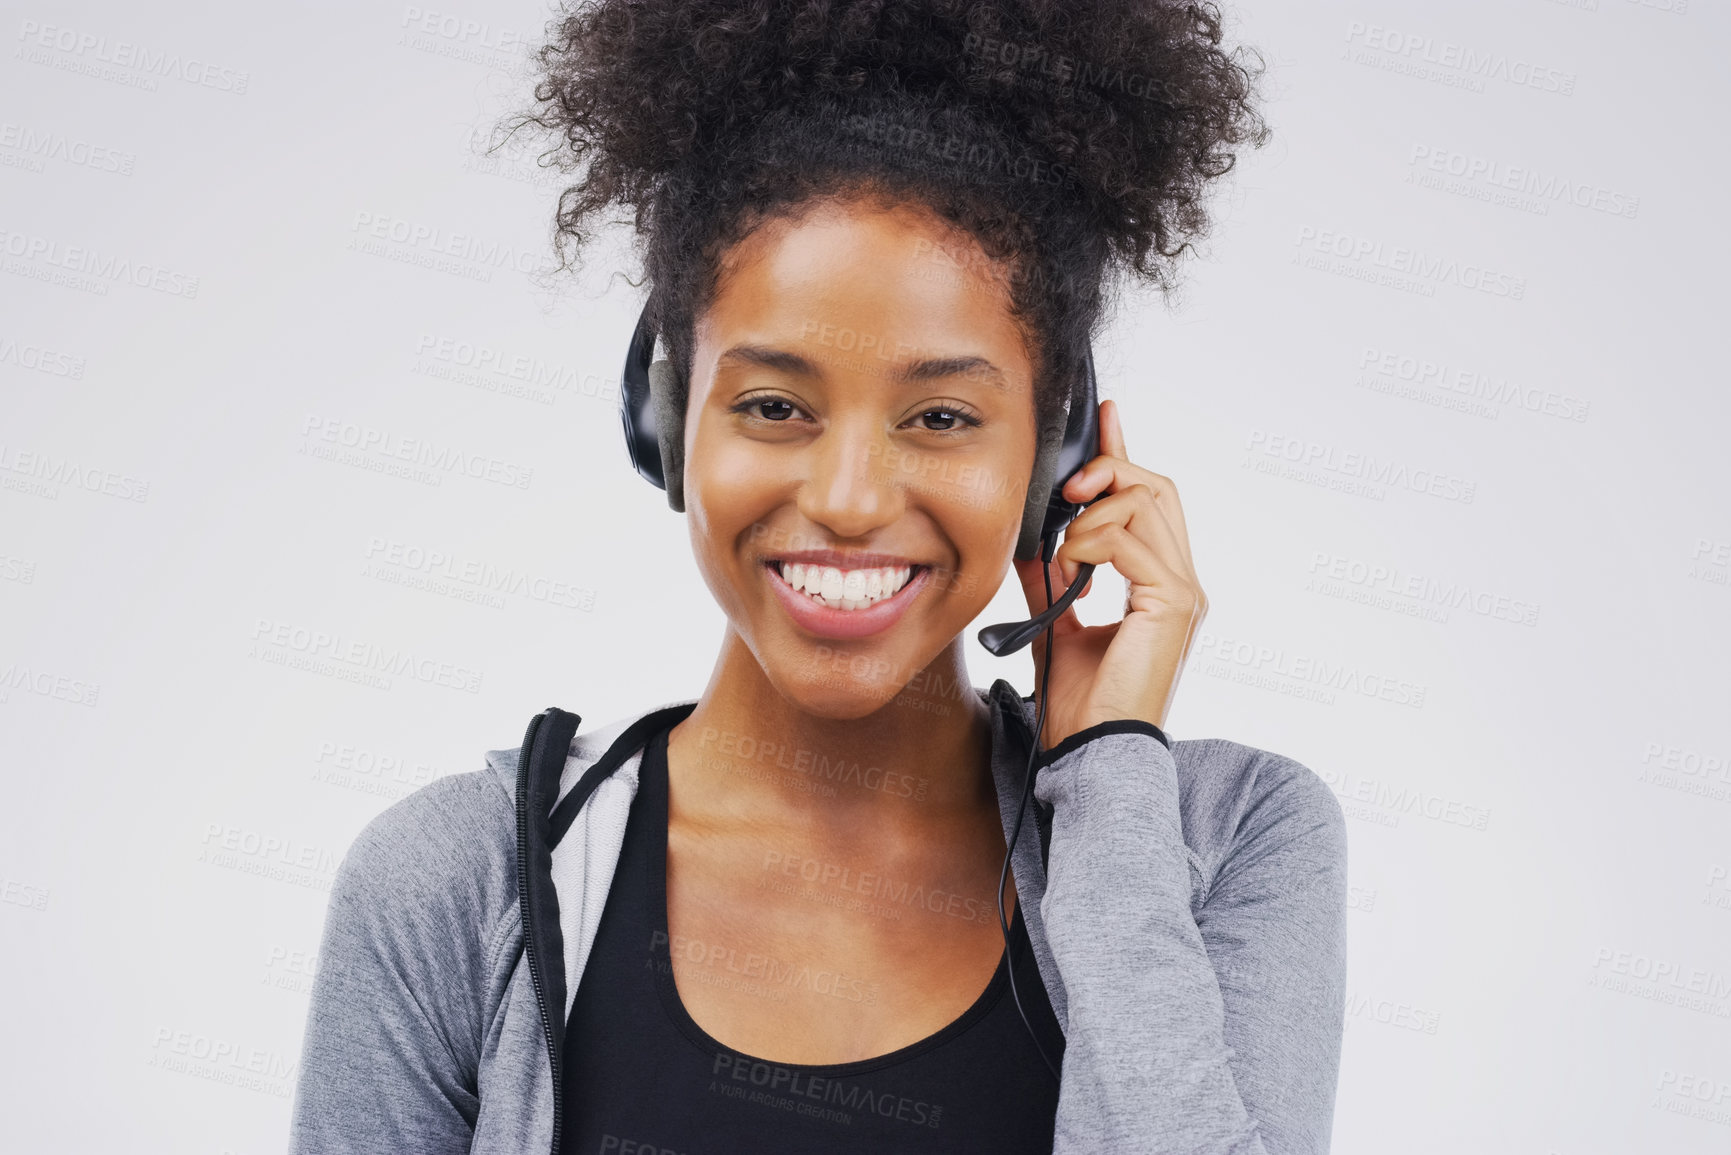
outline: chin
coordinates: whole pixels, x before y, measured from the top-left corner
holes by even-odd
[[[895,699],[905,687],[887,676],[875,678],[858,676],[850,671],[848,661],[838,654],[834,662],[809,663],[802,667],[776,669],[766,666],[765,673],[784,698],[803,712],[814,716],[840,720],[854,720],[874,715]]]

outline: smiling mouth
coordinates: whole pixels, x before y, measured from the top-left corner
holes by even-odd
[[[892,597],[928,566],[920,565],[843,570],[837,567],[772,560],[764,563],[782,582],[819,605],[846,611],[863,609]]]

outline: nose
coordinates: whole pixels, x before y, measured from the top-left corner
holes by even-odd
[[[836,419],[810,445],[806,480],[800,487],[797,505],[802,515],[842,539],[864,538],[901,518],[905,508],[905,491],[889,459],[894,450],[881,427],[862,415],[859,419]]]

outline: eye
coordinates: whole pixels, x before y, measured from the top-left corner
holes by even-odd
[[[769,423],[786,423],[794,416],[803,412],[798,405],[782,396],[770,394],[760,394],[742,398],[729,407],[729,412],[741,414],[751,421]],[[970,411],[958,404],[947,403],[930,406],[912,419],[929,433],[958,433],[968,428],[980,426],[983,422]]]
[[[794,413],[799,412],[798,407],[785,398],[774,395],[755,395],[743,399],[730,406],[729,412],[743,414],[754,419],[769,422],[785,422]]]
[[[963,429],[980,426],[981,420],[959,406],[944,404],[930,407],[918,415],[914,420],[926,422],[923,427],[928,431],[942,433],[959,432]]]

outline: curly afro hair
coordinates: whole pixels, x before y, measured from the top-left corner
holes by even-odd
[[[631,206],[650,289],[649,314],[670,353],[681,407],[688,390],[695,320],[715,297],[727,250],[759,224],[829,197],[866,195],[922,203],[970,235],[1009,282],[1012,311],[1036,355],[1036,415],[1043,429],[1061,420],[1067,392],[1101,314],[1108,273],[1117,269],[1170,291],[1177,260],[1209,224],[1203,196],[1210,182],[1231,170],[1239,141],[1262,145],[1270,134],[1254,104],[1262,60],[1252,50],[1223,51],[1221,16],[1214,4],[1160,0],[600,0],[565,7],[549,25],[531,110],[516,117],[510,130],[537,129],[555,138],[540,163],[580,177],[559,198],[554,234],[560,269],[568,269],[607,205]]]

